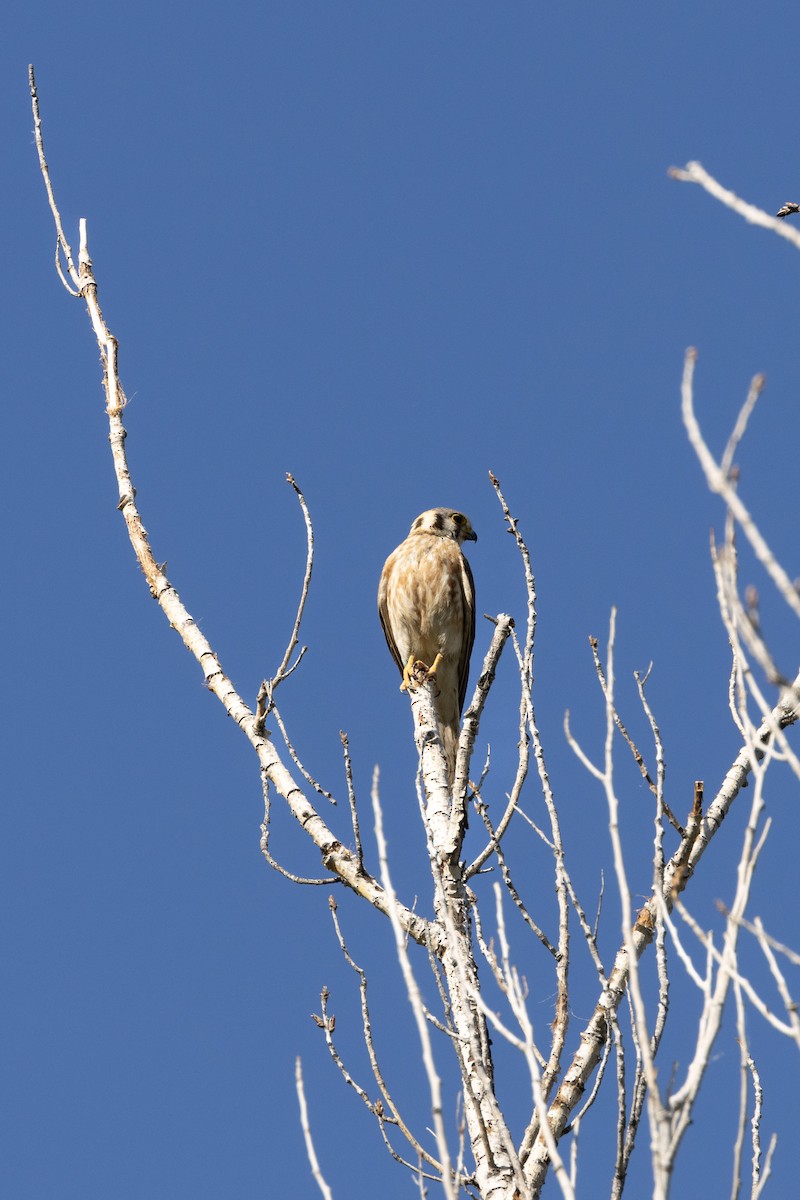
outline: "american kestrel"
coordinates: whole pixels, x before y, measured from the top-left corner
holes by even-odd
[[[421,514],[413,523],[408,537],[391,553],[382,570],[378,595],[378,610],[388,646],[401,672],[403,689],[414,686],[416,663],[427,669],[426,678],[436,678],[435,704],[450,780],[453,784],[461,714],[465,700],[470,659],[475,633],[475,597],[473,575],[461,548],[464,541],[478,541],[469,519],[463,513],[447,508],[433,508]]]

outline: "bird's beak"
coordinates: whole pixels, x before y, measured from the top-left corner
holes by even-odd
[[[477,542],[477,535],[474,530],[470,527],[470,531],[464,535],[464,541],[470,541]]]

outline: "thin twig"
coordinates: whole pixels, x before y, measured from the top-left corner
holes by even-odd
[[[746,1015],[740,987],[735,982],[734,991],[740,1060],[739,1109],[733,1151],[732,1179],[730,1200],[738,1200],[741,1186],[741,1174],[746,1125],[748,1090],[748,1071],[747,1062],[749,1054],[746,1025]]]
[[[29,68],[29,88],[31,97],[34,123],[34,132],[40,167],[56,229],[57,237],[55,260],[55,267],[63,285],[70,295],[79,299],[82,293],[79,276],[74,264],[71,248],[64,233],[61,217],[56,203],[48,166],[45,156],[42,124],[40,115],[38,91],[36,84],[33,64]],[[70,286],[62,270],[59,252],[63,252],[66,261],[68,274],[75,284],[74,289]]]
[[[735,489],[731,481],[712,456],[703,437],[694,411],[693,396],[693,380],[697,354],[693,348],[686,352],[682,389],[682,413],[689,440],[703,469],[709,489],[722,498],[740,525],[754,552],[787,605],[800,618],[800,596],[788,574],[776,558]],[[778,225],[778,229],[787,230],[786,226]]]
[[[302,877],[287,870],[274,858],[269,849],[271,806],[269,788],[269,779],[266,771],[261,771],[262,787],[265,811],[264,820],[261,826],[261,835],[260,848],[263,856],[270,867],[292,882],[300,885],[323,886],[338,884],[344,882],[336,875],[319,878],[312,878]]]
[[[363,870],[363,853],[353,780],[352,763],[350,753],[348,735],[343,731],[339,731],[343,750],[346,783],[356,855],[359,865]]]
[[[726,477],[730,477],[736,452],[746,431],[749,420],[765,385],[766,380],[764,374],[757,374],[752,380],[745,400],[740,411],[720,461],[720,469]]]
[[[484,822],[500,868],[506,888],[513,901],[527,925],[549,953],[555,958],[557,954],[556,948],[544,932],[532,918],[514,883],[499,841],[492,827],[485,803],[479,799],[477,803],[478,812]]]
[[[528,733],[532,744],[542,793],[550,822],[559,923],[556,969],[557,999],[550,1056],[542,1078],[543,1095],[548,1099],[560,1068],[561,1055],[566,1039],[569,1021],[569,912],[570,904],[563,843],[558,812],[551,786],[533,702],[533,675],[536,622],[536,588],[529,550],[516,519],[512,515],[497,478],[490,471],[490,479],[502,508],[509,532],[514,537],[523,566],[527,606],[525,645],[521,646],[512,630],[520,677],[520,735],[517,773],[511,793],[509,811],[516,807],[519,792],[528,772]],[[522,1154],[527,1148],[523,1142]]]
[[[301,1123],[307,1154],[311,1168],[312,1174],[325,1200],[333,1200],[333,1194],[322,1174],[317,1157],[312,1138],[304,1089],[301,1059],[298,1055],[296,1059],[295,1076],[295,1081],[300,1111]]]
[[[759,1186],[761,1170],[761,1146],[760,1135],[763,1110],[763,1092],[759,1073],[753,1058],[748,1054],[746,1062],[752,1078],[754,1099],[754,1109],[751,1121],[752,1156],[752,1183],[751,1196],[754,1198],[758,1196],[760,1190]]]
[[[514,627],[513,619],[507,614],[502,613],[491,619],[495,627],[491,643],[487,652],[469,705],[464,715],[458,748],[453,787],[453,799],[448,837],[451,844],[461,846],[466,827],[467,803],[467,780],[470,762],[479,729],[481,717],[491,688],[494,682],[497,667],[506,642]],[[508,815],[507,825],[514,809]]]
[[[633,740],[615,705],[613,711],[616,726],[629,748],[643,778],[654,795],[658,796],[658,784],[652,779],[643,756]],[[605,674],[600,660],[598,648],[598,639],[590,636],[589,640],[597,675],[604,693],[606,688]],[[679,835],[683,837],[684,831],[667,804],[663,801],[663,786],[662,790],[662,802],[665,814]],[[647,715],[648,710],[644,697],[644,685],[646,677],[650,675],[650,667],[644,680],[638,672],[634,672],[639,690],[640,698]],[[653,728],[653,723],[651,718],[651,728]],[[659,743],[656,738],[657,749]]]
[[[346,944],[339,920],[337,906],[334,898],[330,896],[329,905],[339,946],[346,961],[358,978],[361,1009],[362,1033],[374,1078],[383,1099],[372,1103],[364,1088],[358,1085],[347,1070],[333,1043],[333,1024],[327,1017],[325,1009],[328,996],[323,996],[323,1023],[328,1049],[346,1081],[356,1091],[368,1109],[380,1120],[385,1143],[395,1159],[409,1166],[395,1151],[383,1126],[387,1123],[396,1125],[405,1138],[420,1161],[424,1161],[438,1173],[429,1178],[440,1179],[442,1165],[424,1149],[401,1115],[387,1085],[377,1054],[368,1000],[368,980],[366,972],[352,957]]]
[[[754,205],[744,201],[733,192],[723,187],[718,181],[708,174],[699,162],[694,161],[686,164],[684,168],[670,168],[668,173],[670,177],[679,181],[699,184],[709,194],[743,218],[749,223],[770,230],[800,249],[800,234],[794,228]]]
[[[796,951],[785,945],[767,933],[764,929],[760,917],[751,922],[741,916],[736,919],[740,925],[758,938],[760,944],[764,943],[783,955],[795,966],[800,966],[800,954]],[[732,916],[729,909],[719,900],[717,906],[720,912],[727,918]]]
[[[271,703],[271,711],[279,728],[290,757],[301,774],[315,791],[334,805],[338,804],[335,797],[320,785],[303,764],[293,744],[290,739],[281,714],[273,699]]]
[[[290,669],[288,665],[295,648],[298,644],[300,628],[309,592],[314,560],[314,538],[313,527],[308,507],[304,496],[292,474],[287,472],[286,479],[293,489],[298,499],[305,520],[307,539],[307,557],[301,594],[291,635],[283,658],[269,684],[270,694],[295,670],[308,648],[302,646],[297,660]]]

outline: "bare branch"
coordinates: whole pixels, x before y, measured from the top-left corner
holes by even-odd
[[[383,1099],[376,1102],[371,1101],[365,1090],[353,1078],[346,1068],[334,1044],[333,1035],[335,1021],[327,1015],[327,989],[323,989],[322,1000],[323,1021],[318,1023],[325,1033],[326,1041],[331,1056],[348,1084],[355,1090],[371,1113],[378,1118],[385,1144],[395,1159],[416,1172],[423,1160],[438,1173],[434,1176],[425,1176],[437,1180],[441,1178],[442,1165],[426,1151],[402,1117],[390,1093],[380,1066],[374,1040],[372,1024],[368,1001],[368,981],[366,972],[353,959],[346,945],[339,921],[336,902],[331,896],[329,904],[339,945],[346,962],[358,977],[361,1008],[362,1032],[374,1078]],[[387,1123],[397,1126],[417,1156],[419,1162],[416,1166],[407,1162],[398,1155],[392,1144],[384,1127]]]
[[[267,711],[271,711],[279,728],[288,752],[295,765],[305,779],[314,790],[335,806],[337,802],[335,797],[315,780],[300,759],[294,746],[290,739],[281,714],[276,704],[271,700]]]
[[[800,1024],[797,1019],[796,1005],[787,991],[781,994],[790,1017],[789,1024],[782,1021],[772,1011],[748,978],[740,973],[735,964],[735,959],[716,948],[711,934],[703,931],[685,907],[679,903],[676,906],[681,916],[700,942],[706,947],[709,956],[730,979],[739,987],[762,1017],[779,1033],[794,1040],[800,1049]],[[742,924],[732,913],[730,923],[738,926]],[[671,933],[675,933],[673,926]]]
[[[663,902],[669,912],[716,834],[731,806],[751,775],[757,758],[746,744],[737,756],[705,814],[689,822],[684,838],[665,868],[662,897],[652,896],[638,914],[632,930],[632,949],[639,958],[652,940],[659,903]],[[579,1102],[586,1084],[600,1061],[611,1015],[615,1013],[627,987],[630,969],[627,939],[617,956],[593,1015],[581,1034],[581,1042],[549,1108],[549,1123],[557,1139],[567,1124],[569,1115]],[[798,708],[778,703],[756,732],[756,745],[764,749],[770,744],[775,726],[784,727],[797,721]],[[549,1165],[546,1146],[538,1137],[525,1163],[526,1177],[534,1195],[541,1187]],[[587,759],[589,771],[602,779],[604,774]],[[800,685],[800,675],[794,685]]]
[[[45,156],[42,124],[40,116],[38,92],[36,84],[33,64],[29,68],[29,87],[32,105],[35,137],[40,167],[56,229],[57,237],[55,260],[55,267],[63,285],[70,295],[79,299],[82,293],[82,287],[79,275],[75,267],[71,248],[64,233],[61,217],[56,203],[48,166]],[[74,290],[69,284],[63,272],[59,252],[63,252],[67,267],[68,274],[75,284]]]
[[[346,785],[357,860],[359,865],[363,870],[363,853],[353,780],[352,765],[350,754],[348,736],[344,731],[340,731],[340,738],[342,743],[345,769]]]
[[[673,1162],[683,1136],[691,1122],[693,1109],[722,1023],[724,1006],[732,983],[737,981],[747,992],[749,985],[739,973],[737,965],[737,944],[739,929],[735,922],[727,921],[722,952],[717,951],[710,936],[704,935],[677,898],[674,905],[702,941],[709,955],[719,967],[712,986],[710,962],[708,970],[708,984],[704,988],[704,1005],[699,1023],[695,1053],[687,1069],[684,1083],[673,1092],[669,1099],[671,1114],[671,1158]],[[762,788],[765,769],[765,765],[755,768],[751,806],[737,871],[737,880],[733,911],[739,914],[743,912],[749,898],[754,872],[768,829],[768,822],[759,836],[759,825],[764,807]]]
[[[606,736],[603,781],[609,813],[609,825],[615,870],[622,911],[622,930],[629,963],[628,995],[631,1007],[633,1031],[637,1041],[643,1075],[647,1085],[647,1098],[651,1130],[651,1147],[655,1197],[666,1197],[669,1174],[667,1159],[668,1132],[666,1111],[662,1102],[654,1059],[655,1047],[651,1041],[640,977],[634,935],[631,896],[619,827],[619,806],[613,779],[613,734],[617,724],[614,691],[614,655],[616,611],[611,609],[604,690],[606,702]],[[650,920],[650,930],[656,930],[658,922]]]
[[[434,684],[425,682],[408,691],[414,720],[414,736],[419,758],[419,773],[422,777],[424,792],[422,806],[425,825],[431,843],[437,847],[437,851],[446,857],[456,853],[464,832],[465,822],[453,821],[454,804],[448,776],[447,762],[440,732],[433,691]]]
[[[293,652],[299,641],[299,632],[310,587],[314,558],[314,534],[310,514],[303,494],[291,473],[287,473],[286,478],[294,490],[300,504],[306,526],[307,540],[307,556],[302,589],[294,624],[284,656],[268,686],[270,696],[281,682],[291,674],[299,664],[307,648],[303,647],[294,665],[290,669],[288,665]]]
[[[746,1062],[752,1078],[754,1098],[754,1109],[751,1121],[752,1155],[752,1181],[751,1196],[755,1199],[761,1191],[760,1183],[761,1167],[761,1147],[760,1136],[763,1107],[763,1093],[759,1074],[755,1062],[752,1057],[748,1054]]]
[[[740,199],[736,194],[720,185],[713,177],[708,174],[699,162],[688,162],[684,168],[670,168],[668,173],[670,177],[679,181],[699,184],[706,191],[716,199],[750,223],[773,231],[800,250],[800,233],[777,218],[772,216],[761,209]]]
[[[528,549],[525,541],[520,532],[517,519],[512,516],[508,505],[503,494],[498,480],[490,470],[489,477],[500,502],[509,531],[515,539],[523,564],[526,586],[528,617],[526,629],[525,660],[528,667],[532,662],[532,651],[535,634],[536,622],[536,600],[535,583]]]
[[[629,748],[644,780],[654,795],[661,796],[660,802],[667,817],[679,835],[683,836],[684,831],[667,804],[663,799],[663,776],[661,782],[661,787],[652,779],[643,756],[634,742],[621,717],[616,706],[612,706],[613,715],[616,726]],[[638,672],[634,673],[642,705],[650,723],[654,736],[659,767],[663,774],[663,752],[659,758],[659,752],[664,750],[644,693],[645,683],[653,664],[643,679]],[[605,675],[599,655],[597,638],[591,636],[589,639],[597,675],[605,696],[606,690],[606,682]]]
[[[693,379],[697,353],[691,348],[686,354],[682,387],[682,410],[684,422],[690,442],[702,467],[710,490],[722,498],[743,530],[754,552],[787,605],[800,618],[800,596],[787,573],[775,557],[726,474],[713,458],[703,437],[694,412],[693,397]],[[800,247],[800,235],[792,230],[792,234]],[[777,225],[778,229],[787,230],[786,226]]]
[[[748,1088],[748,1071],[747,1062],[749,1055],[747,1036],[745,1010],[740,987],[734,983],[734,990],[740,1061],[739,1109],[733,1153],[733,1163],[731,1193],[730,1200],[738,1200],[741,1184],[741,1171],[746,1127]]]
[[[264,820],[261,826],[261,835],[260,849],[268,865],[293,883],[312,886],[331,885],[343,882],[340,878],[335,875],[321,878],[308,878],[297,875],[287,870],[274,858],[269,849],[271,807],[268,775],[262,771],[262,786],[265,811]]]
[[[534,1106],[562,1194],[568,1200],[574,1200],[575,1193],[567,1170],[557,1148],[557,1140],[550,1129],[547,1114],[547,1103],[543,1088],[543,1077],[539,1074],[538,1055],[533,1035],[533,1030],[525,1001],[525,994],[516,969],[511,966],[509,948],[506,936],[502,905],[502,896],[499,884],[494,885],[498,935],[500,941],[503,963],[503,974],[507,984],[506,992],[512,1012],[521,1030],[522,1039],[518,1040],[498,1022],[495,1015],[491,1016],[493,1026],[522,1051],[529,1070],[533,1094]],[[481,998],[476,997],[479,1003],[483,1003]]]
[[[121,420],[126,400],[118,374],[118,343],[108,329],[98,300],[98,289],[89,255],[86,222],[82,219],[78,265],[76,270],[64,237],[63,242],[70,275],[84,300],[101,355],[112,458],[118,484],[119,508],[125,520],[130,541],[149,588],[168,621],[201,667],[205,683],[247,738],[258,756],[262,772],[285,800],[294,817],[316,845],[325,866],[340,877],[341,881],[388,917],[388,900],[379,884],[364,871],[355,854],[345,848],[314,809],[279,756],[258,715],[248,707],[224,671],[220,659],[192,617],[154,555],[136,503],[136,491],[131,478],[126,451],[127,432]],[[438,935],[428,922],[396,902],[392,910],[413,939],[439,951]],[[37,146],[43,147],[37,94],[31,73],[34,120],[38,130]],[[53,193],[42,148],[39,161],[49,198]],[[64,235],[54,200],[51,206],[60,242]]]
[[[756,918],[753,923],[742,917],[738,917],[738,922],[741,926],[757,937],[760,943],[764,943],[785,956],[794,966],[800,966],[800,954],[778,941],[767,933],[764,929],[760,918]],[[727,907],[719,901],[717,905],[719,910],[726,918],[732,915]]]
[[[461,844],[466,827],[466,811],[467,777],[472,754],[479,729],[481,718],[503,649],[514,626],[513,618],[501,613],[493,621],[495,627],[493,637],[485,657],[472,699],[464,715],[458,749],[453,788],[453,799],[448,840],[452,844]]]
[[[498,862],[506,888],[524,920],[536,937],[553,957],[557,958],[557,950],[545,933],[532,918],[512,880],[511,874],[502,851],[501,845],[491,824],[485,803],[478,796],[477,801],[478,812],[485,824],[490,837],[490,843],[497,858]]]
[[[750,417],[765,385],[766,380],[764,374],[757,374],[752,380],[746,399],[741,408],[720,462],[720,470],[725,477],[730,477],[736,451],[746,431]]]
[[[762,755],[755,728],[748,712],[748,693],[755,700],[761,720],[768,719],[771,708],[750,668],[745,647],[753,654],[770,682],[781,689],[783,708],[796,709],[800,697],[796,682],[789,682],[777,668],[761,636],[743,607],[738,593],[737,560],[732,517],[729,511],[724,548],[718,550],[712,534],[711,553],[717,587],[717,597],[721,616],[731,644],[733,656],[729,704],[734,723],[758,760]],[[773,728],[774,741],[773,754],[789,764],[796,777],[800,778],[800,761],[789,745],[779,722]]]
[[[325,1200],[333,1200],[333,1195],[322,1174],[313,1143],[308,1116],[303,1080],[301,1059],[298,1055],[296,1059],[295,1076],[296,1089],[300,1108],[301,1124],[305,1142],[306,1150],[313,1176]]]
[[[372,798],[376,837],[383,886],[389,902],[388,913],[395,939],[396,953],[403,977],[410,1007],[416,1023],[422,1054],[422,1058],[430,1093],[431,1110],[438,1156],[442,1171],[442,1184],[447,1200],[456,1200],[451,1160],[443,1118],[441,1086],[441,1080],[436,1067],[421,995],[411,966],[405,939],[405,932],[398,918],[396,906],[396,897],[389,870],[386,839],[384,835],[381,806],[378,787],[379,777],[376,769],[373,780]]]

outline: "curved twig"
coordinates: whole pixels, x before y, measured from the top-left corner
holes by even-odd
[[[283,658],[268,686],[271,695],[275,688],[296,669],[306,652],[308,647],[302,647],[294,664],[290,668],[288,664],[299,640],[299,633],[309,592],[314,560],[314,538],[313,527],[308,507],[304,496],[292,474],[287,472],[286,480],[292,487],[298,499],[305,522],[307,538],[307,557],[301,594],[291,635]]]

